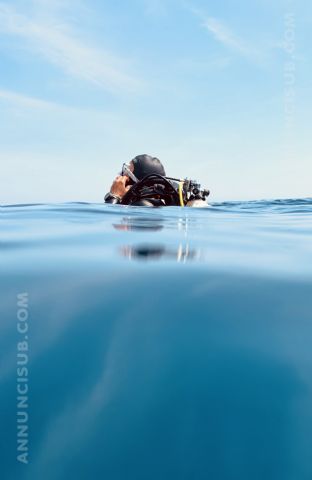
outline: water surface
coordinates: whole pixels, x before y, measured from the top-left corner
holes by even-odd
[[[159,209],[78,203],[55,205],[12,205],[1,208],[1,331],[0,398],[2,470],[2,479],[76,479],[106,478],[110,480],[208,479],[219,480],[312,480],[312,199],[252,202],[231,202],[214,204],[204,210],[170,207]],[[28,465],[17,462],[17,437],[16,428],[17,342],[22,340],[17,328],[17,294],[28,294],[28,430]]]

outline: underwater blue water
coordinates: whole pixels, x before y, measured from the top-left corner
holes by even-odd
[[[312,480],[312,199],[216,203],[205,209],[169,207],[160,209],[79,203],[55,205],[14,205],[1,208],[1,299],[0,352],[1,479],[52,480],[61,479],[154,480],[178,479],[245,480]],[[28,375],[17,374],[18,342],[25,342],[28,354],[23,357]],[[17,405],[17,386],[23,376],[28,387],[27,405]],[[24,436],[28,443],[17,443],[17,419],[22,409],[26,413]],[[23,452],[28,465],[16,460]],[[27,323],[27,333],[18,331]],[[21,306],[19,294],[26,294]]]

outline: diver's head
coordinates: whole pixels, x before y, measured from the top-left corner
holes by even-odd
[[[158,174],[164,176],[166,175],[165,170],[162,164],[159,159],[146,154],[142,154],[135,157],[130,163],[131,169],[136,178],[139,180],[143,179],[146,176],[152,174]]]

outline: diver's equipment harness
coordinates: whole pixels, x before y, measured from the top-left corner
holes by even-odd
[[[210,193],[210,191],[206,189],[201,189],[201,185],[196,181],[186,179],[182,180],[170,177],[165,177],[158,174],[150,174],[135,183],[125,195],[122,199],[122,204],[131,205],[144,201],[151,203],[154,206],[185,206],[189,202],[197,200],[205,202]]]

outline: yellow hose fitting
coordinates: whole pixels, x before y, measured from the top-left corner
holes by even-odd
[[[180,182],[179,183],[179,194],[180,206],[183,207],[184,207],[183,194],[183,188],[184,182],[182,181]]]

